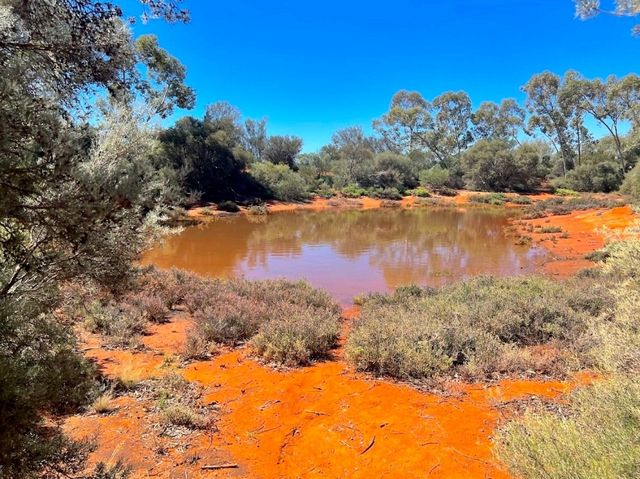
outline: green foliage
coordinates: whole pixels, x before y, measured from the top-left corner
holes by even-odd
[[[341,194],[348,198],[358,198],[367,195],[367,190],[358,186],[354,184],[350,184],[341,189]]]
[[[623,182],[620,188],[620,192],[624,194],[629,196],[634,203],[640,202],[640,163],[638,163],[633,169],[629,171],[625,177]]]
[[[302,139],[290,136],[273,136],[268,139],[264,153],[264,159],[274,164],[280,164],[288,166],[291,169],[296,169],[296,159],[302,148]]]
[[[577,339],[585,335],[590,321],[606,312],[613,299],[605,286],[587,282],[560,284],[541,278],[513,278],[509,279],[480,278],[436,290],[404,289],[391,296],[373,295],[364,301],[360,320],[355,324],[346,344],[347,358],[357,369],[400,378],[427,378],[455,374],[478,377],[499,373],[520,373],[525,371],[554,372],[575,366],[582,357],[572,346]],[[542,355],[533,353],[530,346],[561,342],[555,355]]]
[[[536,202],[529,210],[526,216],[529,218],[537,218],[552,215],[566,215],[577,210],[600,209],[610,209],[616,207],[622,206],[626,203],[622,200],[592,196],[593,195],[584,195],[575,197],[573,196],[568,197],[552,198]]]
[[[525,191],[531,191],[538,187],[544,176],[540,166],[540,158],[535,148],[525,144],[513,150],[507,142],[500,140],[481,140],[466,151],[462,158],[462,164],[466,179],[473,188],[488,191],[504,191],[508,190]]]
[[[450,173],[448,169],[443,168],[439,165],[436,165],[428,169],[420,171],[419,176],[419,180],[421,185],[426,187],[441,188],[449,186],[450,179]]]
[[[368,191],[368,193],[371,197],[380,199],[389,200],[401,200],[403,197],[401,193],[399,192],[397,188],[373,188]]]
[[[524,479],[563,479],[568,477],[586,479],[635,479],[640,472],[640,451],[639,447],[640,415],[640,384],[636,378],[614,377],[579,389],[571,395],[568,407],[555,412],[549,411],[529,411],[523,417],[509,423],[497,434],[497,455],[509,468],[512,473]]]
[[[269,193],[276,199],[287,201],[298,201],[308,199],[308,194],[307,187],[303,179],[297,172],[293,171],[285,164],[276,164],[265,162],[255,164],[252,168],[251,175],[256,181],[264,186]]]
[[[555,188],[554,190],[554,194],[564,197],[575,197],[580,196],[578,192],[572,189],[564,188]]]
[[[422,186],[410,190],[406,190],[405,194],[413,196],[426,198],[431,196],[431,192],[426,188]]]
[[[512,196],[508,198],[508,202],[515,204],[524,205],[528,205],[533,203],[533,202],[530,197],[519,195],[515,195],[517,196]]]
[[[470,195],[468,199],[471,203],[480,203],[494,205],[502,205],[509,200],[504,194],[500,193],[489,193],[487,194],[478,194]]]
[[[594,164],[583,164],[578,166],[567,174],[566,182],[570,188],[577,191],[602,192],[606,193],[618,190],[622,183],[623,177],[619,165],[610,161],[606,161]]]

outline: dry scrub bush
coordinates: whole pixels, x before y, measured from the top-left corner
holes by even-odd
[[[146,327],[146,320],[143,313],[137,308],[125,303],[119,304],[112,301],[106,304],[96,300],[88,305],[85,312],[85,326],[90,332],[104,334],[109,345],[117,347],[132,347],[137,345],[138,336],[144,332]]]
[[[568,478],[591,479],[635,479],[640,477],[640,384],[636,378],[615,377],[578,390],[572,394],[568,408],[564,413],[529,411],[519,420],[508,423],[497,435],[497,455],[509,468],[512,473],[524,479],[561,479]]]
[[[195,327],[189,335],[188,343],[192,355],[205,354],[203,344],[217,343],[233,346],[250,340],[256,352],[269,360],[286,364],[303,364],[327,354],[337,339],[340,310],[328,294],[312,287],[305,282],[291,282],[283,280],[252,281],[240,280],[211,280],[202,282],[185,296],[185,303],[188,309],[193,312]]]
[[[166,304],[166,302],[158,295],[141,291],[142,292],[133,293],[128,295],[123,298],[123,302],[130,304],[139,310],[144,316],[148,320],[152,322],[159,323],[165,321],[170,311]]]
[[[195,384],[187,381],[176,372],[171,372],[159,379],[154,381],[152,387],[156,401],[156,405],[160,413],[161,422],[168,425],[183,427],[190,429],[203,429],[211,425],[211,412],[201,404],[201,388]]]
[[[471,280],[437,290],[421,290],[415,287],[403,288],[391,296],[373,295],[364,301],[360,320],[355,323],[346,345],[347,358],[357,369],[400,378],[428,378],[445,374],[457,373],[472,377],[481,377],[497,373],[514,373],[532,370],[544,373],[555,373],[576,363],[574,352],[563,346],[572,344],[583,335],[591,318],[606,314],[612,299],[606,288],[583,280],[579,285],[569,282],[561,284],[537,277],[500,279],[484,277]],[[564,353],[540,355],[529,348],[549,345]]]
[[[284,305],[262,324],[257,334],[251,342],[257,353],[268,360],[288,365],[308,364],[311,360],[324,357],[335,344],[339,331],[339,327],[335,313],[329,309],[309,308],[289,304]]]
[[[610,209],[616,207],[623,206],[625,201],[611,198],[586,195],[577,197],[561,198],[551,198],[537,202],[531,206],[524,218],[538,218],[551,215],[567,215],[576,210],[601,209]]]

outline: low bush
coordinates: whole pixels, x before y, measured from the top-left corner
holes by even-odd
[[[435,189],[438,195],[443,196],[450,197],[454,197],[458,195],[458,191],[454,189],[447,187],[442,187]]]
[[[258,216],[263,215],[267,215],[268,213],[268,209],[266,205],[261,204],[259,205],[253,205],[248,208],[247,213],[250,215],[254,215]]]
[[[544,234],[557,233],[561,233],[562,231],[563,230],[559,227],[553,226],[546,226],[548,227],[543,227],[537,232]]]
[[[339,322],[340,309],[328,294],[312,287],[305,282],[290,282],[283,280],[273,280],[252,282],[243,280],[206,280],[185,296],[185,304],[194,314],[195,326],[189,335],[190,349],[194,351],[193,355],[204,355],[208,344],[222,344],[233,346],[249,340],[257,353],[269,360],[289,365],[302,364],[326,355],[336,342]]]
[[[468,199],[472,203],[478,203],[494,205],[502,205],[509,200],[504,194],[500,193],[487,193],[485,194],[476,194],[470,195]]]
[[[335,344],[338,337],[339,327],[335,314],[331,309],[303,308],[293,305],[285,305],[261,326],[257,335],[252,339],[251,344],[258,354],[270,361],[288,365],[308,364],[312,360],[324,357]]]
[[[232,201],[227,200],[221,202],[217,204],[217,209],[221,211],[233,213],[236,213],[240,211],[240,208],[236,203]]]
[[[514,204],[524,205],[528,205],[533,203],[533,201],[527,196],[518,195],[507,198],[507,201]]]
[[[529,411],[522,417],[512,421],[502,428],[495,438],[497,455],[513,474],[524,479],[559,479],[570,478],[593,479],[636,479],[640,471],[640,383],[637,378],[629,379],[617,377],[579,389],[572,394],[567,408],[560,409],[556,412],[546,411]]]
[[[537,218],[552,215],[566,215],[574,211],[592,209],[608,209],[625,205],[625,201],[621,200],[604,197],[599,197],[588,195],[565,198],[552,198],[535,203],[530,209],[525,216],[528,218]]]
[[[106,304],[102,304],[99,300],[95,300],[87,306],[84,318],[85,327],[91,332],[104,335],[108,343],[113,346],[120,347],[129,347],[136,346],[139,335],[145,331],[147,322],[142,311],[136,307],[126,303],[119,304],[112,301]]]
[[[152,382],[152,388],[160,414],[161,421],[166,425],[182,427],[189,429],[203,429],[212,424],[211,411],[201,403],[200,399],[202,394],[201,388],[197,385],[189,382],[176,372],[172,372]]]
[[[347,358],[357,369],[400,378],[425,378],[456,373],[472,377],[481,377],[496,373],[522,372],[531,369],[544,372],[557,372],[576,363],[578,353],[568,347],[584,334],[591,319],[604,314],[613,300],[607,288],[590,282],[558,284],[549,280],[534,277],[505,279],[479,278],[437,290],[404,289],[391,296],[373,295],[364,301],[360,320],[354,326],[346,343]],[[532,353],[529,348],[561,341],[564,346],[557,351],[567,351],[546,358]]]
[[[414,189],[408,190],[406,192],[407,195],[426,198],[431,196],[431,192],[426,188],[421,186]]]
[[[159,323],[165,321],[170,311],[166,304],[166,301],[155,294],[142,291],[126,295],[122,301],[138,309],[148,321]]]
[[[396,187],[389,187],[387,188],[373,188],[369,191],[369,195],[374,198],[380,199],[395,200],[401,200],[403,197]]]
[[[564,197],[573,197],[580,196],[578,192],[574,190],[566,188],[557,188],[554,190],[554,194]]]
[[[341,189],[341,194],[348,198],[359,198],[363,196],[367,195],[367,190],[358,186],[359,185],[350,184]]]

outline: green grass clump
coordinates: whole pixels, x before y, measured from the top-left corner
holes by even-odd
[[[361,318],[355,324],[347,341],[346,348],[348,360],[359,370],[405,379],[414,378],[418,379],[457,374],[475,378],[489,376],[495,373],[517,373],[530,370],[547,373],[559,373],[578,364],[581,352],[570,346],[584,335],[592,319],[605,315],[613,300],[607,288],[584,280],[560,284],[543,278],[527,277],[501,279],[482,277],[436,290],[404,287],[393,295],[373,295],[363,300]],[[549,344],[558,346],[551,355],[533,353],[532,347]]]
[[[431,197],[431,192],[426,188],[422,186],[419,186],[418,188],[412,189],[406,191],[406,194],[410,196],[414,196],[418,197],[425,198]]]
[[[579,193],[571,189],[567,188],[556,188],[554,191],[555,194],[559,196],[568,197],[574,197],[579,196]]]
[[[578,390],[572,394],[568,407],[561,409],[559,413],[529,411],[521,418],[508,423],[498,434],[496,438],[498,456],[515,476],[525,479],[562,479],[569,478],[592,479],[634,479],[640,477],[640,382],[635,378],[616,377]]]

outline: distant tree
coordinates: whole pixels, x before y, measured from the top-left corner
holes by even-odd
[[[238,108],[225,101],[220,101],[207,106],[205,112],[204,121],[212,131],[216,132],[218,142],[232,148],[240,144],[242,139],[243,131],[242,127],[240,123],[241,117],[241,113]]]
[[[574,166],[575,154],[574,146],[577,140],[571,120],[571,113],[561,101],[560,96],[562,80],[559,76],[549,72],[545,72],[533,76],[522,89],[527,95],[526,106],[530,113],[527,130],[531,132],[538,130],[549,140],[561,157],[564,176]]]
[[[499,139],[519,143],[518,134],[524,126],[525,112],[514,99],[505,99],[499,105],[492,102],[484,102],[480,106],[472,115],[472,122],[474,126],[474,134],[477,139]]]
[[[264,154],[264,159],[274,164],[285,164],[294,171],[296,168],[296,159],[302,149],[303,142],[301,138],[293,136],[272,136],[268,139]]]
[[[432,128],[433,120],[429,111],[431,106],[418,92],[402,90],[393,95],[388,112],[379,119],[373,122],[373,128],[380,134],[390,150],[400,153],[408,153],[421,147],[424,134],[428,129]]]
[[[353,182],[363,169],[373,160],[374,152],[370,141],[365,135],[361,127],[350,127],[336,131],[332,136],[332,144],[335,148],[338,154],[340,159],[344,162],[349,182]]]
[[[247,119],[244,124],[242,139],[243,146],[245,150],[252,154],[253,158],[258,161],[262,161],[267,145],[267,120],[265,119],[257,120]]]
[[[447,92],[433,99],[432,113],[435,122],[433,131],[426,133],[424,140],[425,145],[433,152],[437,154],[441,162],[446,165],[450,158],[463,152],[473,140],[470,125],[472,110],[471,100],[466,92]]]

